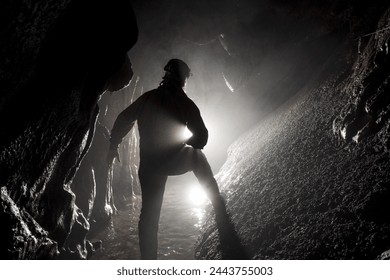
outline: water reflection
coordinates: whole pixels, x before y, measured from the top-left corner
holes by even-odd
[[[192,211],[192,215],[196,217],[198,220],[198,222],[194,224],[195,227],[200,229],[204,221],[205,213],[206,215],[206,210],[203,208],[193,208]]]
[[[196,242],[200,236],[200,229],[204,221],[206,214],[206,209],[209,203],[203,190],[194,176],[191,174],[178,177],[172,177],[168,179],[161,213],[159,233],[159,252],[158,259],[173,260],[194,259],[194,247]],[[133,206],[129,205],[128,209],[120,211],[119,215],[114,217],[112,225],[94,238],[103,240],[103,248],[100,252],[96,252],[92,259],[138,259],[139,255],[137,226],[141,201],[140,197],[137,197]]]
[[[191,185],[187,193],[187,197],[189,204],[190,209],[191,207],[191,216],[195,218],[194,223],[195,222],[193,226],[197,228],[200,228],[204,221],[204,219],[206,212],[205,207],[208,202],[209,202],[205,193],[203,189],[198,185]]]
[[[208,202],[204,192],[193,174],[188,174],[178,177],[170,177],[168,180],[161,214],[159,234],[159,259],[194,259],[194,247],[196,242],[200,235],[200,230],[206,214],[206,207]]]

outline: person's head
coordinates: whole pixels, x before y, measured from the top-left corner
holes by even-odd
[[[179,59],[170,59],[164,68],[165,72],[165,76],[162,78],[165,80],[172,80],[176,82],[178,82],[181,87],[184,87],[188,78],[190,77],[191,73],[191,71],[187,64],[183,61]]]

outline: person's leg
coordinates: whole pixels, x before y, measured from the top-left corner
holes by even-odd
[[[221,245],[222,254],[224,259],[246,259],[247,257],[228,213],[227,212],[225,202],[220,193],[218,185],[215,179],[211,168],[206,157],[201,150],[195,149],[189,146],[185,146],[165,165],[166,174],[175,175],[183,174],[189,171],[193,171],[199,182],[204,187],[208,197],[212,204],[214,209],[217,227],[219,234]]]
[[[165,186],[167,179],[167,175],[162,175],[158,172],[154,172],[153,170],[145,170],[145,168],[140,168],[139,175],[142,193],[142,205],[138,229],[139,231],[139,242],[141,255],[141,259],[157,259],[158,241],[158,231],[159,221]]]
[[[221,244],[222,256],[225,259],[246,259],[247,257],[244,249],[229,215],[227,211],[225,202],[220,193],[218,185],[215,179],[211,168],[205,155],[199,150],[194,150],[193,163],[193,171],[200,183],[205,189],[214,209],[217,228],[218,230]]]
[[[221,208],[225,209],[225,205],[221,196],[218,185],[215,179],[211,168],[206,157],[202,151],[194,149],[192,157],[192,169],[195,175],[200,183],[205,189],[207,195],[215,208]]]
[[[200,183],[205,189],[208,197],[211,201],[214,207],[224,207],[223,201],[220,195],[219,189],[211,168],[203,152],[190,146],[184,146],[181,150],[174,154],[170,160],[165,164],[164,169],[166,173],[170,175],[180,175],[185,173],[192,170]]]

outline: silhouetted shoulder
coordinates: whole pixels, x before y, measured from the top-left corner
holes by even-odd
[[[188,114],[193,114],[200,115],[200,111],[198,107],[192,99],[190,98],[185,94],[184,101],[184,105],[188,111]]]

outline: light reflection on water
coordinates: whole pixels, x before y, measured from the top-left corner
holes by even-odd
[[[205,215],[206,200],[202,191],[195,178],[191,173],[187,175],[169,178],[168,181],[161,214],[159,236],[159,247],[160,259],[194,259],[194,246],[196,241],[200,235],[200,228],[203,222]]]
[[[159,233],[159,259],[173,260],[186,259],[194,259],[194,245],[200,235],[200,230],[206,215],[206,207],[208,202],[201,188],[192,174],[188,174],[178,177],[170,177],[167,182],[161,214]],[[141,201],[140,197],[137,197],[133,206],[128,209],[119,211],[119,215],[114,217],[112,225],[95,237],[103,241],[103,249],[96,252],[92,259],[139,259],[138,236],[138,232],[137,227]]]

